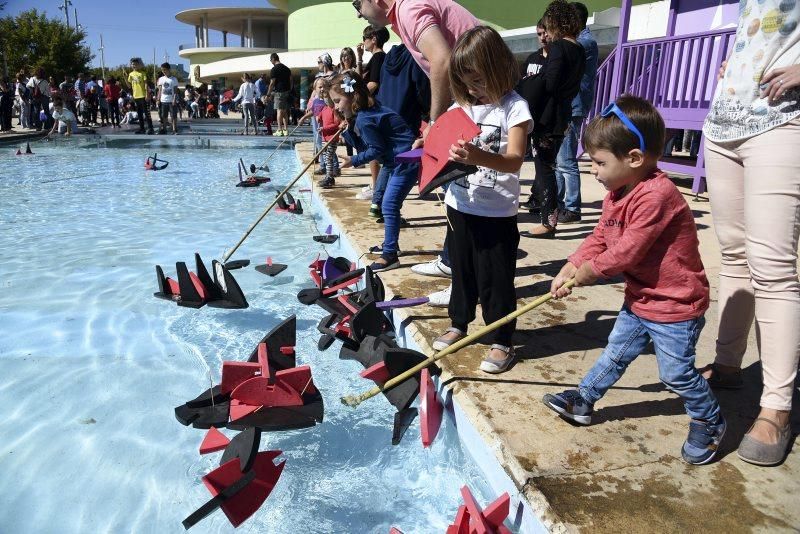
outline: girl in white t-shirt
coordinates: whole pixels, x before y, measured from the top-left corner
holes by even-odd
[[[450,328],[432,343],[434,349],[441,350],[466,336],[468,324],[475,319],[477,302],[481,301],[483,320],[488,324],[514,311],[517,307],[514,281],[518,240],[517,215],[520,189],[519,173],[524,157],[527,135],[532,131],[532,121],[527,102],[513,91],[518,77],[518,69],[513,55],[497,32],[487,26],[480,26],[463,33],[452,52],[449,71],[451,89],[456,102],[481,129],[481,133],[473,140],[462,140],[450,148],[450,160],[479,167],[476,172],[450,183],[445,197],[448,221],[448,236],[452,273],[452,292],[449,305]],[[488,373],[499,373],[507,370],[515,358],[511,338],[517,322],[511,321],[494,332],[491,349],[479,368]]]
[[[258,128],[255,116],[255,100],[258,98],[256,86],[252,81],[252,77],[249,73],[245,73],[242,77],[242,82],[238,94],[233,100],[234,103],[242,101],[242,111],[245,127],[244,132],[240,133],[243,135],[249,135],[249,125],[252,123],[254,131],[252,135],[258,135]]]

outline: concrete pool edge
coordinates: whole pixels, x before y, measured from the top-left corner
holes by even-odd
[[[488,420],[480,411],[467,392],[450,390],[446,385],[456,377],[443,369],[436,386],[445,405],[449,421],[454,427],[462,447],[477,465],[488,484],[497,496],[507,491],[512,500],[508,522],[521,533],[566,532],[566,526],[558,520],[546,519],[554,516],[544,495],[532,488],[527,489],[538,497],[532,503],[526,495],[527,479],[525,470],[513,455],[505,453],[507,448],[503,440],[497,436]],[[416,326],[407,309],[398,309],[389,313],[399,344],[426,354],[433,354],[423,334]],[[312,186],[312,206],[318,208],[322,227],[331,224],[338,229],[343,248],[352,250],[360,260],[366,253],[349,236],[342,221],[335,216],[329,205],[329,199],[317,193]],[[386,285],[386,300],[396,296],[390,286]],[[299,163],[303,165],[303,157],[295,147],[295,152]],[[302,180],[314,180],[313,175],[308,171]]]

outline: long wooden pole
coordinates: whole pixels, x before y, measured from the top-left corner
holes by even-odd
[[[359,395],[350,395],[341,398],[341,403],[354,408],[366,400],[388,390],[411,377],[435,362],[455,352],[522,315],[536,308],[542,304],[552,299],[552,293],[547,293],[507,315],[456,342],[410,369],[380,385],[373,388]],[[572,279],[565,283],[562,287],[569,288],[574,286],[576,280]]]
[[[338,138],[343,130],[339,129],[330,140],[326,142],[323,146],[310,160],[297,175],[277,196],[267,207],[258,218],[248,229],[234,247],[224,254],[222,262],[224,265],[256,227],[266,216],[277,203],[278,199],[282,197],[303,175],[311,166],[316,158],[320,156],[328,147],[332,142],[338,142]]]
[[[262,162],[260,166],[263,166],[269,162],[272,157],[276,154],[281,147],[295,132],[300,126],[299,122],[290,133],[289,132],[279,144],[275,148],[271,154]]]

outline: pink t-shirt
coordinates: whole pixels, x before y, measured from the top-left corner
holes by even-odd
[[[396,0],[388,12],[388,17],[392,25],[393,30],[406,46],[419,66],[430,76],[430,64],[420,51],[417,45],[419,39],[426,30],[433,26],[438,26],[441,32],[451,49],[455,46],[456,41],[466,31],[481,23],[466,9],[452,0]]]

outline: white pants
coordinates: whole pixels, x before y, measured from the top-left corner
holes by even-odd
[[[708,188],[715,228],[721,251],[719,294],[719,327],[715,362],[739,368],[747,345],[748,332],[755,318],[763,376],[762,407],[778,410],[790,410],[800,351],[800,284],[797,267],[800,226],[800,118],[746,140],[716,144],[706,140],[705,155]]]

